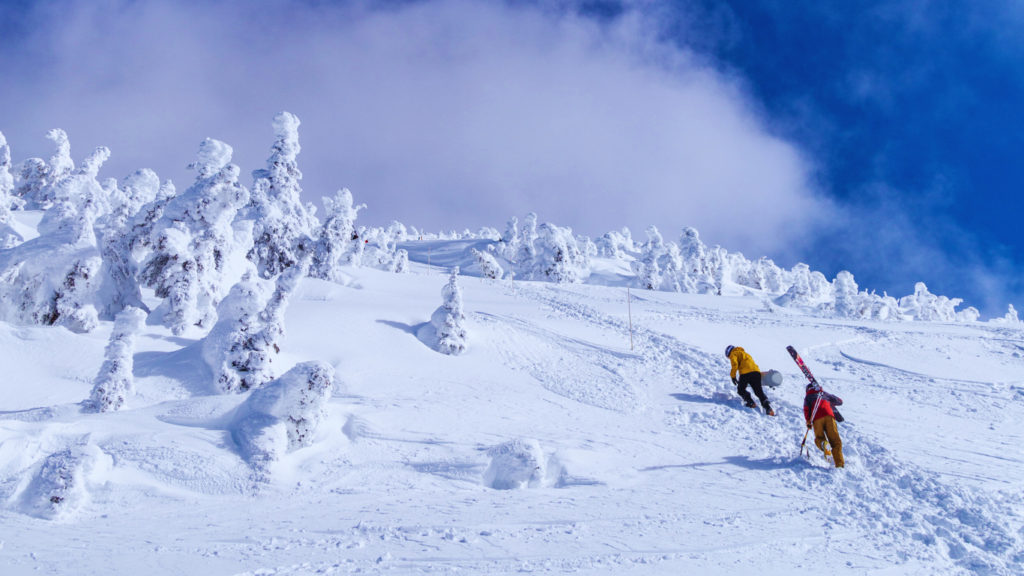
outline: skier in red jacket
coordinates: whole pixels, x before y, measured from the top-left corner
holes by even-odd
[[[844,459],[842,451],[842,442],[838,432],[837,421],[842,421],[842,417],[833,407],[842,405],[842,400],[834,395],[825,392],[815,383],[810,383],[806,387],[804,410],[807,427],[814,430],[816,446],[824,452],[824,443],[826,439],[831,447],[832,456],[836,468],[844,468]]]

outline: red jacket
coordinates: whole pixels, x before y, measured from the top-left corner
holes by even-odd
[[[842,406],[842,400],[834,395],[825,392],[821,390],[808,387],[805,398],[804,407],[805,420],[812,423],[812,413],[817,403],[817,409],[814,414],[814,421],[825,416],[835,417],[832,406]]]

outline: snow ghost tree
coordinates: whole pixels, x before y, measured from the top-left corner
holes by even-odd
[[[586,262],[575,241],[571,229],[558,227],[550,223],[545,223],[539,227],[532,259],[532,266],[528,268],[527,279],[540,280],[561,284],[579,282],[581,269],[586,266]]]
[[[49,208],[55,203],[54,186],[72,173],[74,169],[74,164],[70,156],[70,144],[66,133],[60,129],[53,129],[48,132],[46,137],[55,143],[56,149],[54,154],[47,163],[37,158],[28,159],[20,164],[20,183],[14,192],[24,203],[25,210],[44,210]]]
[[[515,261],[522,270],[531,270],[534,266],[534,260],[536,256],[536,251],[534,243],[537,238],[537,215],[531,212],[525,216],[523,228],[521,232],[518,250]]]
[[[1010,323],[1015,324],[1020,322],[1017,312],[1012,304],[1009,304],[1008,311],[1004,317],[990,319],[990,322],[995,323]],[[968,317],[964,316],[963,321],[969,321]],[[969,310],[973,310],[973,308],[969,308]],[[977,316],[973,319],[976,320]]]
[[[518,219],[513,215],[507,223],[506,229],[498,245],[498,255],[512,262],[516,259],[520,246],[521,240],[518,228]]]
[[[857,285],[852,274],[847,271],[840,271],[837,276],[834,282],[835,290],[835,314],[840,317],[859,318],[864,317],[865,313],[860,296]],[[870,309],[866,311],[870,315]]]
[[[658,290],[661,283],[661,271],[658,261],[667,251],[662,236],[653,224],[646,229],[649,241],[642,246],[640,258],[631,262],[631,267],[642,289],[653,290]]]
[[[789,273],[791,285],[786,292],[775,300],[776,304],[787,307],[799,307],[816,306],[825,303],[831,296],[831,285],[820,272],[812,272],[806,264],[797,263]]]
[[[133,357],[137,336],[145,321],[146,313],[137,308],[126,308],[116,316],[114,328],[104,354],[105,359],[96,378],[90,399],[86,403],[86,409],[97,412],[117,411],[123,407],[129,394],[134,393],[133,366]]]
[[[617,259],[625,259],[626,243],[625,237],[617,231],[611,231],[598,238],[595,247],[597,256],[604,258]]]
[[[232,252],[241,248],[236,240],[232,223],[238,211],[249,202],[249,194],[246,188],[237,182],[239,168],[231,163],[232,148],[225,143],[208,138],[200,145],[197,161],[189,166],[197,171],[197,180],[188,190],[170,200],[156,225],[157,237],[154,248],[143,269],[141,277],[146,286],[155,289],[157,296],[165,299],[163,321],[178,336],[193,325],[208,329],[216,321],[216,307],[223,295],[225,266]]]
[[[60,180],[48,185],[47,199],[52,205],[45,211],[38,227],[40,237],[0,252],[0,319],[23,324],[63,325],[76,332],[89,332],[97,327],[100,303],[98,298],[99,274],[102,263],[95,233],[95,224],[107,204],[106,192],[96,179],[96,171],[109,154],[106,148],[98,148],[77,174],[70,174],[70,159],[62,156],[54,163],[62,169],[52,171],[63,175]],[[67,152],[66,137],[62,137],[64,145],[59,149]]]
[[[397,249],[395,252],[390,264],[389,263],[388,271],[405,274],[409,272],[409,259],[407,250],[403,249]]]
[[[325,362],[313,361],[298,364],[280,377],[252,394],[240,408],[235,421],[231,426],[233,438],[248,462],[257,469],[266,472],[268,466],[286,453],[312,445],[316,439],[317,428],[327,419],[327,405],[335,386],[335,373],[333,367]]]
[[[217,387],[223,393],[239,393],[262,386],[273,378],[272,366],[273,358],[280,350],[279,343],[284,334],[284,315],[289,298],[308,269],[308,258],[299,253],[300,261],[280,274],[275,282],[247,279],[235,284],[219,305],[217,311],[218,321],[202,342],[202,357],[213,372]]]
[[[253,236],[255,242],[246,256],[256,264],[259,274],[265,278],[271,278],[297,262],[296,252],[302,244],[311,244],[311,237],[317,222],[302,203],[300,182],[302,175],[297,166],[296,158],[300,150],[298,138],[299,119],[288,112],[280,112],[273,118],[273,127],[276,139],[265,169],[253,171],[254,182],[249,203],[241,217],[254,220]]]
[[[347,189],[341,189],[334,198],[324,197],[323,201],[326,209],[326,218],[318,230],[312,258],[310,276],[330,281],[340,281],[341,266],[361,266],[363,242],[359,237],[354,224],[360,209],[366,208],[365,203],[354,207],[352,193]]]
[[[14,189],[14,180],[11,171],[11,165],[10,149],[3,134],[0,132],[0,249],[9,249],[20,243],[25,239],[13,228],[13,217],[10,210],[15,206],[15,198],[12,194]],[[18,205],[22,204],[19,200]]]
[[[455,267],[451,273],[449,281],[442,289],[443,304],[431,315],[431,324],[435,332],[438,351],[444,354],[453,355],[459,355],[465,352],[467,344],[467,332],[465,326],[465,317],[463,311],[462,290],[458,283],[459,268]]]
[[[963,301],[958,298],[950,299],[944,296],[938,296],[930,293],[923,281],[915,284],[915,293],[900,299],[899,304],[903,313],[908,315],[915,320],[951,322],[956,320],[955,308]]]
[[[491,254],[471,248],[471,252],[476,258],[480,268],[482,277],[493,280],[497,280],[503,277],[504,271],[495,258]]]
[[[101,295],[104,316],[112,317],[128,306],[134,306],[149,312],[148,307],[143,303],[138,279],[139,271],[137,252],[141,248],[150,246],[153,221],[161,215],[166,203],[174,194],[174,187],[169,180],[161,187],[158,176],[150,170],[142,169],[125,178],[120,190],[114,188],[111,198],[112,213],[108,216],[100,246],[103,261]],[[139,213],[145,208],[149,209],[140,217]]]

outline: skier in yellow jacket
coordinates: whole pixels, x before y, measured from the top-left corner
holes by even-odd
[[[761,380],[761,373],[759,368],[752,358],[743,348],[729,345],[726,349],[726,355],[731,363],[731,379],[737,387],[737,392],[743,398],[746,407],[754,408],[756,405],[747,389],[748,385],[760,401],[765,413],[770,416],[774,416],[775,414],[767,397],[763,390]],[[737,379],[737,372],[740,377]]]

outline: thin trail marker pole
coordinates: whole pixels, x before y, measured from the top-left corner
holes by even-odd
[[[630,334],[631,350],[634,350],[633,337],[633,333],[631,319],[631,299],[629,286],[627,286],[627,303],[629,318],[629,326]]]

